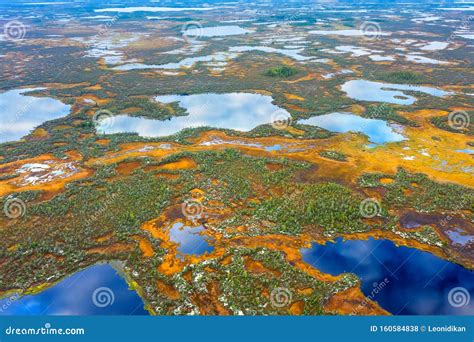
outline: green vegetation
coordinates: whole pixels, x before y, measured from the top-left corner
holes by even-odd
[[[17,219],[14,225],[4,225],[5,218],[0,218],[0,223],[8,229],[1,244],[0,257],[7,261],[0,276],[0,289],[26,289],[41,283],[47,276],[50,281],[55,281],[77,270],[102,260],[122,260],[127,271],[145,293],[147,304],[153,312],[160,314],[187,313],[197,308],[189,304],[188,298],[198,296],[207,297],[210,284],[218,284],[222,304],[230,313],[261,314],[286,314],[294,301],[302,301],[304,314],[322,314],[325,301],[335,293],[356,285],[358,280],[352,275],[345,275],[334,283],[320,282],[287,262],[282,252],[265,249],[230,249],[226,255],[187,267],[180,273],[170,278],[156,271],[167,252],[160,246],[161,242],[140,228],[143,223],[159,216],[165,208],[195,188],[204,190],[207,204],[210,200],[220,201],[230,208],[236,205],[252,209],[252,199],[257,198],[264,200],[263,206],[268,206],[270,202],[266,200],[290,186],[295,171],[304,170],[310,165],[281,159],[270,159],[245,156],[232,149],[194,153],[186,152],[173,155],[160,161],[149,159],[131,159],[124,162],[140,160],[142,164],[128,176],[118,176],[115,170],[118,165],[98,166],[93,177],[69,184],[65,191],[50,200],[36,203],[38,192],[23,192],[20,197],[28,204],[25,216]],[[335,184],[300,187],[301,202],[307,203],[304,209],[306,222],[332,226],[355,219],[358,211],[358,204],[350,205],[351,191]],[[168,171],[179,176],[174,182],[155,176],[156,171],[145,172],[144,167],[163,165],[185,157],[193,159],[198,165],[196,169]],[[292,301],[283,307],[271,306],[270,292],[277,287],[285,287],[291,292]],[[140,236],[149,240],[156,255],[144,260],[133,236]],[[249,257],[273,271],[263,274],[254,274],[247,269],[243,261]],[[86,252],[92,248],[105,248],[115,244],[136,245],[130,250],[108,252],[104,254]],[[155,288],[157,279],[180,292],[180,299],[171,299]],[[236,223],[242,213],[236,208],[229,221]],[[189,283],[183,277],[189,270],[196,281]],[[296,290],[302,287],[313,289],[311,293],[302,294]],[[330,209],[342,201],[342,208],[334,214]],[[279,229],[290,229],[290,222],[286,221]],[[224,265],[221,260],[229,256],[233,261]],[[98,243],[98,238],[109,235],[108,239]],[[210,221],[206,228],[215,229]],[[29,237],[25,239],[23,233],[29,231]],[[267,168],[270,163],[277,168]],[[289,194],[284,201],[289,204]],[[46,259],[45,254],[55,256]],[[48,225],[38,224],[47,221]],[[229,278],[229,272],[235,275]]]
[[[388,120],[396,122],[405,125],[412,126],[416,126],[416,123],[396,113],[394,108],[387,104],[383,103],[378,105],[370,105],[367,109],[363,116],[369,118],[376,119],[380,119],[388,121]]]
[[[168,285],[172,286],[183,294],[179,300],[171,300],[167,297],[159,293],[153,294],[150,301],[151,306],[157,314],[187,314],[198,309],[186,303],[186,298],[193,297],[198,297],[205,301],[208,297],[212,286],[216,283],[220,293],[219,300],[222,306],[232,314],[258,315],[267,314],[275,315],[288,314],[290,306],[295,302],[302,302],[303,308],[303,314],[312,315],[324,314],[323,307],[327,299],[336,293],[347,289],[357,284],[358,280],[353,274],[344,274],[337,282],[329,283],[319,281],[285,261],[284,253],[263,248],[250,249],[244,248],[232,248],[224,256],[204,262],[188,266],[171,280],[167,280]],[[262,273],[254,273],[246,267],[245,260],[251,260],[261,264],[270,271]],[[193,281],[192,284],[183,279],[185,274],[191,272]],[[312,289],[310,293],[305,294],[297,289]],[[222,261],[230,258],[230,262],[224,265]],[[232,273],[232,277],[227,276]]]
[[[429,179],[426,175],[420,173],[412,174],[400,167],[395,176],[391,176],[382,174],[365,174],[359,180],[359,184],[363,187],[383,187],[387,190],[384,193],[383,202],[387,207],[396,208],[412,208],[419,212],[429,212],[469,210],[474,213],[474,190],[459,185],[447,183],[438,183]],[[380,182],[380,178],[392,178],[393,182],[386,184]]]
[[[187,115],[186,110],[180,107],[176,104],[167,105],[156,102],[151,99],[147,98],[120,97],[100,109],[105,109],[111,112],[112,114],[117,115],[126,113],[128,116],[142,117],[161,120],[167,120],[174,116],[178,116]]]
[[[378,74],[378,78],[384,81],[396,83],[402,83],[413,84],[426,83],[426,77],[422,74],[417,72],[407,71],[394,71],[396,72],[384,73]]]
[[[321,156],[325,158],[332,159],[334,160],[344,162],[342,161],[347,161],[347,157],[344,153],[336,151],[326,150],[327,151],[322,151],[318,154]]]
[[[334,236],[341,233],[348,233],[361,232],[369,230],[369,226],[363,222],[363,218],[360,211],[360,204],[364,197],[353,193],[350,189],[336,183],[321,183],[315,184],[301,185],[287,189],[288,192],[280,196],[267,199],[245,213],[248,217],[248,223],[257,225],[267,221],[273,223],[268,227],[273,232],[282,234],[295,235],[300,234],[304,229],[320,231],[326,236]],[[383,209],[380,214],[385,215]]]
[[[14,220],[0,214],[2,237],[0,244],[0,290],[23,289],[59,279],[98,262],[119,260],[153,312],[160,314],[194,314],[216,302],[232,314],[288,314],[289,306],[274,307],[269,299],[273,288],[286,288],[305,314],[324,314],[324,304],[330,296],[357,284],[357,277],[347,274],[332,282],[319,281],[289,262],[281,244],[288,240],[298,248],[302,234],[322,240],[376,229],[394,233],[397,237],[443,248],[443,252],[459,261],[433,224],[411,229],[400,228],[399,215],[414,211],[430,216],[453,215],[469,223],[474,222],[474,190],[459,185],[435,182],[426,176],[399,169],[396,174],[364,174],[355,185],[343,172],[332,175],[321,171],[320,166],[296,160],[304,153],[292,153],[288,159],[249,156],[232,149],[179,153],[165,157],[130,158],[125,160],[139,165],[129,174],[118,174],[117,165],[90,165],[90,159],[120,152],[121,144],[135,142],[159,142],[181,144],[180,148],[195,144],[199,135],[212,127],[187,128],[172,136],[160,138],[144,138],[134,134],[103,135],[96,132],[91,116],[100,109],[119,114],[163,120],[188,114],[177,103],[165,104],[153,101],[155,95],[248,92],[272,95],[274,104],[289,111],[293,119],[290,129],[279,130],[267,124],[246,132],[224,129],[219,130],[233,139],[280,136],[298,141],[330,138],[334,133],[315,127],[298,124],[299,119],[341,110],[358,103],[339,90],[345,79],[358,78],[405,84],[428,84],[441,89],[448,79],[454,89],[468,89],[469,81],[460,61],[468,59],[461,48],[448,52],[457,64],[430,67],[430,73],[420,73],[427,65],[408,63],[410,71],[402,70],[403,56],[393,63],[375,63],[367,58],[350,58],[348,54],[329,53],[341,43],[340,37],[318,35],[319,45],[306,44],[301,54],[315,59],[330,58],[330,63],[295,62],[293,67],[284,64],[292,58],[277,53],[255,52],[243,53],[231,60],[222,72],[217,72],[205,62],[180,70],[179,76],[156,70],[113,71],[96,58],[77,58],[73,64],[66,56],[84,56],[84,47],[77,38],[68,48],[66,38],[43,45],[41,35],[53,33],[46,25],[37,38],[10,45],[12,57],[31,56],[31,48],[40,58],[28,58],[28,63],[22,63],[21,58],[3,58],[0,64],[6,67],[1,84],[3,90],[35,85],[47,87],[34,92],[35,96],[54,97],[72,106],[71,115],[39,125],[49,134],[27,136],[25,140],[0,144],[1,164],[47,154],[67,160],[70,150],[82,155],[76,163],[91,170],[94,176],[70,183],[58,192],[24,191],[0,198],[0,209],[12,195],[26,204],[26,213]],[[212,241],[220,252],[204,261],[191,264],[169,276],[160,269],[168,253],[161,239],[142,229],[143,223],[166,214],[170,220],[183,217],[179,207],[194,189],[202,189],[205,214],[200,222],[206,228],[203,233],[223,237]],[[188,54],[189,42],[168,39],[160,44],[150,44],[154,36],[164,37],[179,31],[181,24],[194,18],[173,18],[177,26],[138,25],[131,23],[138,16],[130,15],[124,22],[135,33],[144,34],[146,41],[135,42],[123,51],[126,58],[149,64],[158,64],[181,61]],[[412,111],[429,108],[448,110],[453,107],[468,107],[468,95],[436,97],[416,92],[417,102],[410,106],[370,105],[362,116],[416,127],[416,122],[396,112],[408,108]],[[277,29],[298,36],[314,28],[314,13],[289,13],[276,15],[271,19],[289,21]],[[229,46],[260,44],[253,35],[236,35],[226,39],[206,39],[199,56],[228,51]],[[326,149],[318,155],[340,162],[351,161],[359,171],[364,158],[356,160],[332,147],[333,141],[313,141]],[[429,119],[433,125],[449,132],[474,135],[474,114],[471,110],[467,117],[471,124],[461,129],[452,128],[446,116]],[[320,28],[358,27],[359,22],[348,14],[332,13],[340,20],[320,23]],[[360,203],[369,196],[380,199],[380,211],[372,218],[362,217]],[[324,80],[312,76],[293,82],[301,75],[318,75],[342,69],[352,69],[356,74]],[[157,169],[180,158],[190,158],[197,166],[187,169]],[[136,239],[147,239],[154,254],[145,258]],[[156,286],[158,280],[180,294],[172,299]],[[91,33],[78,27],[75,20],[70,29],[79,38],[87,38]],[[218,19],[196,17],[205,26],[219,25]],[[269,26],[254,26],[258,37],[268,34]],[[17,176],[6,167],[0,181],[10,180]],[[256,272],[247,265],[249,260],[259,263],[264,271]],[[391,30],[403,29],[404,21],[391,21]],[[95,98],[101,106],[87,104],[84,98]],[[376,147],[397,151],[398,145]],[[261,237],[268,248],[257,247]],[[432,143],[447,138],[434,135]],[[186,53],[162,54],[180,49]],[[284,44],[274,40],[274,47],[281,48]],[[397,49],[391,42],[387,49]],[[449,28],[438,27],[438,33]]]
[[[299,72],[296,68],[284,65],[283,66],[279,66],[268,69],[265,73],[266,76],[275,77],[287,78],[295,75]]]
[[[142,223],[158,216],[168,203],[170,191],[165,179],[156,177],[138,170],[129,177],[110,182],[105,179],[115,174],[112,168],[102,168],[94,177],[81,182],[72,183],[65,192],[46,202],[34,203],[28,194],[21,195],[27,204],[26,215],[17,219],[15,226],[9,226],[8,233],[3,240],[0,256],[10,261],[4,266],[5,270],[0,275],[0,289],[27,288],[37,284],[44,279],[45,274],[53,275],[57,280],[71,270],[96,262],[99,255],[87,255],[85,250],[102,245],[96,242],[96,238],[112,232],[113,238],[106,242],[106,246],[114,242],[133,243],[132,234],[143,234],[139,228]],[[107,259],[115,258],[123,259],[120,253],[111,253],[101,257]],[[46,252],[64,259],[45,258]],[[5,248],[17,244],[17,249],[7,252]],[[5,228],[7,218],[1,217],[0,222]],[[28,238],[21,238],[25,231],[29,231]],[[48,222],[48,225],[38,224],[34,222]]]

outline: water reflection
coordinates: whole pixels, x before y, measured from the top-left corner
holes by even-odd
[[[212,66],[216,63],[222,63],[223,66],[227,65],[227,61],[237,57],[237,55],[232,53],[222,52],[217,52],[213,54],[195,57],[191,57],[185,58],[178,62],[175,62],[163,64],[157,64],[129,63],[115,67],[114,66],[113,70],[125,71],[134,70],[157,69],[171,70],[176,69],[185,68],[189,68],[193,67],[197,63],[203,63],[207,66]]]
[[[368,136],[369,140],[374,143],[381,144],[389,142],[398,142],[406,139],[402,135],[398,133],[386,122],[382,120],[365,118],[349,113],[339,113],[335,112],[335,113],[312,117],[304,120],[300,120],[299,123],[309,125],[317,126],[335,132],[344,133],[349,131],[362,133]]]
[[[184,36],[199,37],[209,37],[222,36],[239,35],[249,33],[253,31],[242,28],[236,25],[227,25],[225,26],[203,27],[189,28],[182,32]]]
[[[133,117],[122,115],[115,117],[112,123],[108,120],[98,124],[98,130],[109,134],[125,132],[134,132],[145,137],[156,137],[167,136],[177,133],[185,128],[192,128],[205,126],[224,129],[232,129],[240,131],[249,131],[260,125],[269,123],[274,121],[274,114],[278,114],[278,119],[289,118],[290,114],[286,111],[272,104],[272,97],[263,95],[247,93],[233,93],[221,94],[207,93],[209,94],[185,95],[177,95],[157,96],[156,100],[163,103],[169,103],[178,102],[180,106],[187,110],[188,115],[173,117],[169,120],[163,121]]]
[[[0,94],[0,143],[10,141],[18,140],[29,133],[32,129],[40,125],[46,121],[59,118],[68,115],[71,106],[65,104],[58,100],[52,98],[28,96],[23,94],[32,91],[45,89],[43,88],[26,88],[24,89],[15,89]]]
[[[307,61],[314,60],[314,57],[304,56],[300,53],[304,51],[304,48],[292,49],[281,49],[265,46],[237,46],[229,48],[229,52],[242,52],[259,51],[267,53],[271,53],[280,54],[289,57],[298,61]]]
[[[207,252],[211,252],[214,248],[208,242],[209,238],[201,234],[205,229],[202,225],[195,227],[185,226],[180,222],[176,222],[170,230],[170,240],[178,244],[178,252],[184,255],[184,254],[201,255]]]
[[[400,84],[395,84],[369,81],[365,80],[350,80],[343,84],[341,88],[350,98],[361,101],[385,102],[403,105],[410,105],[416,102],[416,98],[403,92],[402,90],[408,91],[419,92],[439,97],[450,95],[453,93],[431,87]]]
[[[51,287],[35,295],[30,295],[14,300],[11,296],[0,300],[0,315],[148,315],[148,311],[144,310],[144,305],[137,293],[129,289],[126,282],[115,270],[110,264],[102,264],[89,267],[68,277]],[[110,305],[98,306],[94,304],[94,293],[99,288],[109,288],[113,300],[109,300]],[[98,299],[98,291],[95,295]]]
[[[463,246],[474,242],[474,236],[472,235],[467,234],[465,231],[458,227],[457,227],[452,230],[447,231],[446,233],[451,241],[455,244]]]
[[[336,275],[346,272],[355,273],[362,280],[361,288],[366,296],[372,293],[374,288],[383,282],[387,285],[372,298],[379,303],[381,307],[394,314],[408,315],[412,314],[429,315],[474,315],[474,304],[472,300],[464,305],[458,307],[451,305],[448,296],[450,291],[456,287],[463,287],[472,297],[474,293],[474,273],[456,264],[446,261],[431,254],[413,248],[399,247],[389,240],[354,240],[344,241],[339,237],[334,243],[326,243],[325,245],[313,244],[311,248],[301,250],[304,260],[323,272]]]

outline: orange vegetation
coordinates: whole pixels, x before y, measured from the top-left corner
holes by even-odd
[[[161,168],[165,170],[185,169],[195,168],[198,165],[192,159],[188,158],[181,158],[180,160],[162,165]]]
[[[145,238],[138,236],[134,236],[134,237],[138,242],[139,240],[139,247],[142,252],[142,255],[144,258],[148,258],[154,256],[155,253],[154,252],[153,247],[149,240],[148,240]]]
[[[129,175],[136,169],[141,166],[141,162],[137,162],[133,161],[135,162],[123,162],[118,165],[117,169],[116,169],[119,175]]]
[[[389,313],[380,307],[374,302],[366,298],[365,296],[358,287],[354,287],[336,294],[329,299],[325,306],[325,312],[341,315],[389,315]]]
[[[92,175],[92,170],[87,169],[83,169],[79,166],[76,166],[76,172],[72,172],[66,176],[58,177],[52,177],[39,182],[31,182],[29,177],[34,176],[36,173],[26,172],[22,173],[16,177],[0,181],[0,196],[2,196],[10,193],[34,190],[41,190],[49,192],[56,192],[63,189],[66,184],[72,181],[88,177]],[[1,165],[0,174],[14,173],[23,166],[27,164],[41,164],[48,161],[50,167],[56,167],[60,169],[66,168],[66,164],[83,158],[76,152],[72,152],[65,152],[70,157],[66,161],[49,154],[41,155],[37,157],[12,162]]]
[[[164,281],[157,280],[156,282],[158,290],[169,298],[173,300],[177,300],[180,298],[180,294],[179,293],[174,287],[163,282]]]
[[[95,247],[91,248],[86,251],[87,254],[105,254],[103,255],[117,254],[123,252],[128,252],[132,251],[134,248],[133,244],[116,243],[111,245],[105,246]]]

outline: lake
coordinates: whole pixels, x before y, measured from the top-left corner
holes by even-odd
[[[193,11],[208,11],[216,8],[210,7],[161,7],[143,6],[140,7],[126,7],[110,8],[96,9],[93,11],[98,13],[107,12],[130,13],[139,12],[170,12]]]
[[[293,49],[281,49],[265,46],[235,46],[229,48],[229,52],[238,52],[240,53],[245,52],[258,51],[268,53],[280,54],[291,58],[298,61],[310,61],[316,59],[313,57],[300,55],[304,50],[303,48]]]
[[[197,38],[202,37],[216,37],[223,36],[240,35],[245,34],[253,32],[235,25],[227,25],[225,26],[200,27],[191,27],[183,31],[182,30],[182,34],[186,36],[197,37]]]
[[[111,68],[117,71],[143,70],[150,69],[178,69],[183,68],[187,69],[193,67],[198,63],[202,63],[206,66],[215,66],[215,63],[219,63],[220,66],[226,66],[229,60],[235,59],[242,53],[257,51],[267,53],[271,53],[283,55],[291,58],[297,61],[308,61],[323,62],[323,60],[318,60],[313,57],[300,55],[304,50],[303,48],[291,49],[281,49],[265,46],[236,46],[228,48],[228,51],[216,52],[208,55],[189,57],[182,59],[177,62],[173,62],[162,64],[128,63]]]
[[[163,64],[153,64],[133,63],[129,63],[117,66],[111,69],[119,71],[141,70],[150,69],[162,69],[166,70],[171,69],[189,68],[193,67],[197,63],[203,63],[207,66],[212,66],[212,63],[222,63],[222,65],[226,65],[228,60],[232,59],[237,57],[237,54],[224,52],[216,52],[215,54],[193,57],[188,57],[183,59],[178,62],[174,62]]]
[[[318,35],[328,36],[329,35],[334,35],[352,37],[362,37],[366,35],[367,35],[367,33],[360,29],[348,29],[344,30],[313,30],[308,32],[308,33]],[[382,32],[377,32],[378,37],[379,36],[388,36],[392,33]]]
[[[110,120],[99,122],[97,129],[107,134],[127,132],[137,133],[144,137],[159,137],[172,135],[186,128],[193,128],[205,126],[224,129],[232,129],[247,132],[260,125],[271,123],[276,119],[290,118],[291,116],[287,111],[272,104],[272,97],[264,95],[248,93],[228,93],[224,94],[206,93],[207,94],[183,95],[174,95],[156,96],[156,101],[167,104],[176,102],[189,113],[185,116],[176,116],[164,121],[150,119],[125,115],[119,115]]]
[[[0,315],[148,315],[142,300],[135,291],[130,290],[127,283],[110,264],[99,264],[87,268],[67,277],[51,287],[34,295],[28,295],[12,301],[11,297],[0,299]]]
[[[369,137],[369,141],[378,144],[383,144],[389,142],[396,142],[405,140],[404,136],[395,131],[385,120],[365,118],[351,113],[340,113],[337,112],[318,116],[314,116],[308,119],[300,120],[297,123],[308,125],[317,126],[334,132],[343,133],[351,131],[362,133]]]
[[[213,251],[214,247],[207,242],[211,239],[205,235],[200,234],[206,229],[202,225],[195,227],[186,226],[180,222],[176,222],[170,230],[170,241],[174,242],[178,244],[177,251],[183,255],[201,255],[207,252]]]
[[[410,105],[416,102],[416,98],[403,92],[403,90],[407,91],[424,93],[432,96],[441,97],[451,95],[453,93],[431,87],[400,84],[385,83],[363,80],[351,80],[344,83],[341,87],[342,91],[346,93],[349,98],[361,101],[366,101],[383,102],[404,105]]]
[[[0,94],[0,143],[19,140],[36,127],[47,121],[63,117],[69,114],[70,110],[70,106],[65,104],[58,100],[52,98],[29,96],[24,94],[36,90],[42,90],[45,88],[26,88],[24,89],[13,89]]]
[[[371,295],[373,300],[378,302],[381,307],[393,314],[410,315],[474,315],[474,301],[468,299],[474,296],[474,272],[426,252],[404,246],[398,247],[392,242],[388,240],[376,240],[372,238],[365,240],[350,240],[344,241],[338,237],[334,243],[329,242],[324,245],[314,243],[312,247],[301,251],[304,260],[322,272],[337,275],[347,272],[354,273],[362,280],[361,289],[366,296]],[[378,289],[376,295],[374,289]]]

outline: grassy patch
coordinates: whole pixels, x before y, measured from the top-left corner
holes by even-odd
[[[455,184],[445,183],[438,183],[429,179],[425,174],[417,173],[413,174],[407,172],[404,168],[399,168],[395,176],[380,174],[365,174],[359,180],[359,184],[363,187],[385,187],[383,202],[387,207],[396,208],[412,208],[419,212],[436,212],[444,210],[454,211],[467,210],[474,211],[474,190]],[[379,182],[383,178],[390,178],[394,181],[386,184]]]
[[[322,151],[318,154],[321,156],[325,158],[343,162],[343,161],[347,161],[347,158],[345,154],[337,151],[327,150],[326,151]]]
[[[110,111],[114,114],[121,114],[125,113],[130,116],[150,118],[161,120],[165,120],[175,116],[186,115],[186,110],[174,104],[162,104],[154,101],[148,98],[138,98],[122,97],[107,105],[106,107],[102,108]]]
[[[288,193],[280,196],[267,199],[256,206],[253,212],[253,217],[249,222],[255,221],[256,223],[264,221],[272,222],[274,224],[271,229],[277,233],[293,235],[301,233],[305,227],[311,227],[319,229],[327,236],[333,236],[337,233],[346,233],[366,231],[370,228],[363,222],[359,207],[363,198],[353,192],[348,188],[338,184],[332,183],[320,183],[318,184],[304,185],[288,190]]]
[[[370,105],[367,109],[363,116],[367,118],[387,120],[393,121],[405,125],[412,126],[416,126],[416,123],[396,113],[393,107],[384,103],[377,105]]]
[[[426,81],[426,77],[422,74],[417,72],[407,71],[397,71],[393,72],[385,73],[378,75],[378,78],[384,81],[398,83],[416,84],[421,83],[425,83]]]
[[[296,68],[288,66],[282,65],[284,66],[279,66],[268,69],[265,73],[266,76],[275,77],[287,78],[295,75],[299,72]]]

